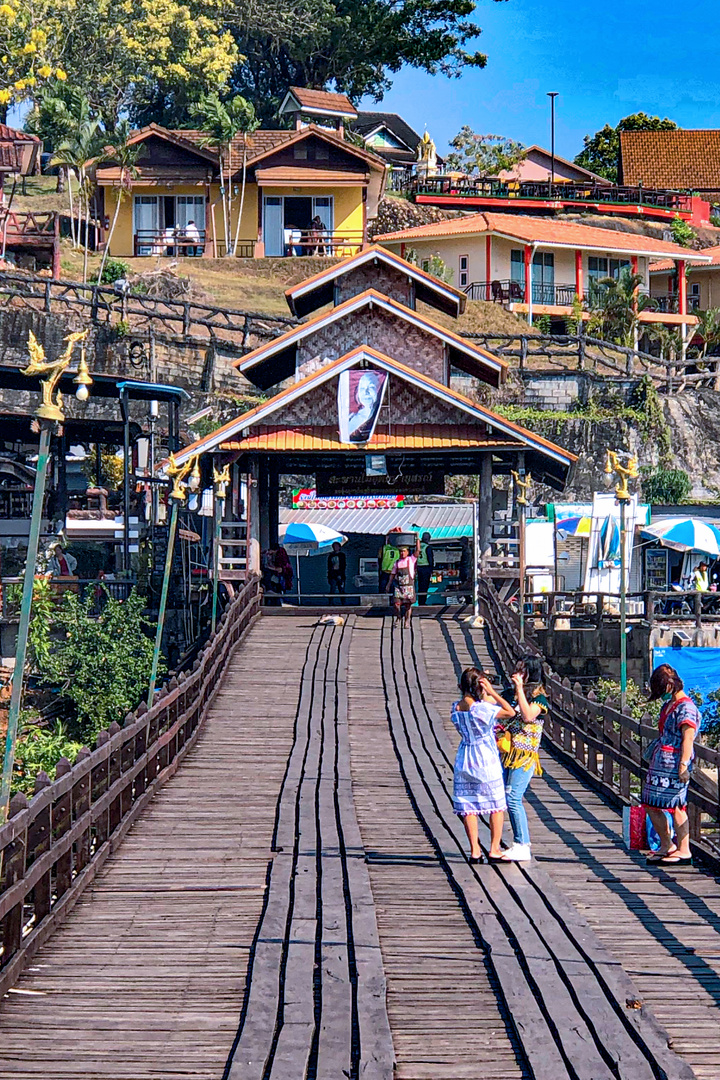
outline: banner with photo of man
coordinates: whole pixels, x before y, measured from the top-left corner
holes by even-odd
[[[339,438],[342,443],[361,444],[368,442],[373,436],[385,394],[389,373],[380,370],[355,368],[342,372],[339,377],[338,390],[338,408]]]

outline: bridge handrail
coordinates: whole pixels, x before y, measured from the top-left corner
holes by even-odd
[[[580,683],[561,677],[545,663],[545,685],[551,709],[544,729],[544,738],[574,762],[592,783],[622,805],[637,804],[647,768],[643,755],[649,742],[657,736],[657,725],[647,713],[639,721],[621,710],[619,702],[600,703],[592,690],[586,693]],[[720,752],[695,742],[695,769],[691,778],[688,799],[691,843],[695,851],[715,866],[720,868]],[[505,672],[511,672],[520,656],[529,651],[541,656],[540,651],[532,642],[520,642],[518,616],[502,602],[490,580],[480,579],[480,608],[488,620],[494,646]],[[714,779],[707,774],[714,770]]]
[[[58,763],[54,783],[42,772],[37,775],[33,799],[17,793],[10,802],[10,818],[0,829],[0,997],[13,985],[24,966],[67,913],[158,789],[175,771],[197,736],[231,652],[259,610],[260,593],[258,576],[251,576],[228,608],[190,671],[172,678],[158,690],[151,708],[143,704],[126,716],[123,727],[115,723],[97,736],[96,749],[81,748],[73,765],[64,757]]]

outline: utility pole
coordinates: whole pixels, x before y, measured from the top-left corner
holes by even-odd
[[[523,469],[523,475],[513,470],[512,474],[517,490],[516,501],[518,508],[519,554],[519,603],[520,625],[520,640],[525,641],[525,607],[526,585],[526,516],[529,492],[532,482],[532,478],[530,474],[525,475]]]
[[[551,100],[551,169],[549,189],[549,197],[552,198],[554,181],[555,181],[555,100],[559,92],[548,92],[547,95]]]
[[[618,453],[608,450],[605,471],[606,475],[617,477],[618,481],[615,489],[617,501],[620,507],[620,664],[621,712],[625,709],[627,698],[627,651],[626,606],[627,589],[626,580],[626,508],[632,497],[628,487],[628,480],[638,478],[637,457],[630,457],[627,466],[623,466],[620,462]]]

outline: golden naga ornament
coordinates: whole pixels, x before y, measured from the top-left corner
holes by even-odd
[[[626,467],[622,465],[616,452],[608,450],[605,469],[606,476],[614,473],[619,479],[615,489],[617,500],[625,502],[630,501],[631,495],[628,486],[628,479],[637,479],[639,475],[637,456],[630,456]]]
[[[200,454],[192,455],[182,466],[177,463],[174,453],[170,453],[164,470],[171,481],[173,485],[168,497],[184,503],[187,489],[194,491],[198,489],[200,482],[200,475],[199,464]],[[191,476],[188,482],[184,482],[187,476]]]
[[[64,422],[63,398],[57,387],[60,380],[70,364],[75,345],[87,338],[88,330],[70,333],[65,339],[66,347],[60,358],[53,362],[46,361],[44,348],[37,340],[33,332],[29,331],[28,346],[30,361],[26,369],[21,369],[21,373],[27,376],[40,376],[42,401],[35,414],[40,419],[60,423]],[[85,388],[91,382],[83,349],[78,378]]]
[[[528,506],[529,491],[532,484],[532,478],[530,473],[526,474],[524,481],[520,476],[518,472],[512,470],[512,476],[519,490],[519,494],[517,499],[517,503],[524,506]]]

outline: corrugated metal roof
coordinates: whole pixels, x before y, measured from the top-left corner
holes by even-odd
[[[454,450],[516,446],[518,441],[508,437],[499,438],[487,436],[482,425],[456,425],[422,424],[411,425],[393,424],[391,433],[382,430],[376,431],[368,443],[357,448],[364,453],[367,447],[373,450]],[[224,441],[220,446],[224,450],[300,452],[315,451],[348,451],[348,445],[341,442],[337,426],[277,427],[258,425],[243,439],[234,438]]]
[[[324,525],[343,533],[383,535],[394,528],[409,529],[416,524],[420,532],[429,531],[434,538],[447,538],[453,536],[472,535],[473,504],[465,503],[448,505],[436,504],[423,504],[409,505],[403,508],[384,509],[342,509],[338,510],[280,509],[280,524],[304,522]]]

